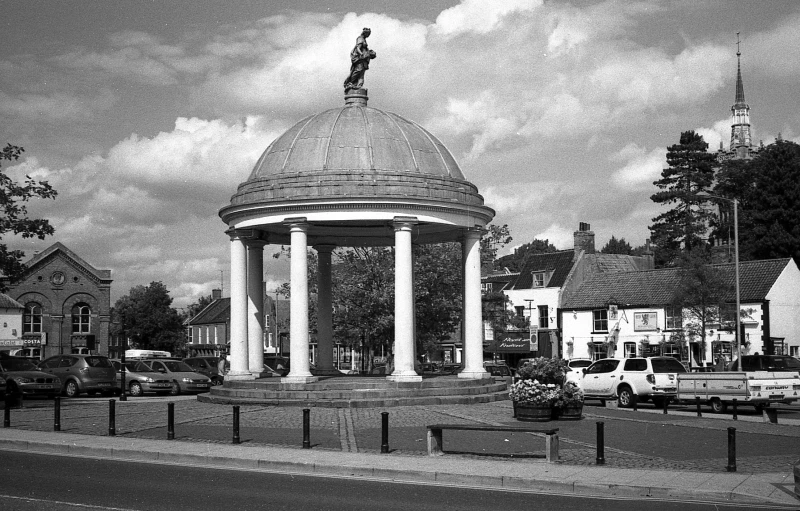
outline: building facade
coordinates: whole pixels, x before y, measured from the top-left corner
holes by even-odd
[[[89,352],[104,355],[109,355],[109,342],[111,271],[96,269],[62,244],[57,242],[45,250],[35,255],[25,263],[26,269],[22,278],[9,286],[8,295],[23,306],[20,347],[40,348],[39,357],[44,358],[52,355]]]
[[[22,314],[24,307],[18,302],[7,295],[0,293],[0,350],[12,354],[16,354],[16,352],[25,347],[22,338]]]

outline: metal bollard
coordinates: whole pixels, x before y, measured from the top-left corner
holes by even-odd
[[[702,417],[700,397],[696,397],[696,411],[697,417]]]
[[[109,427],[108,432],[109,436],[115,436],[116,431],[115,420],[115,400],[111,399],[109,401]]]
[[[126,390],[127,386],[126,382],[125,351],[123,350],[120,357],[120,364],[121,390],[119,398],[120,401],[127,401],[127,394]]]
[[[605,465],[604,448],[604,422],[598,420],[597,425],[597,450],[596,465]]]
[[[669,398],[665,398],[663,401],[663,414],[668,414]]]
[[[59,396],[54,397],[54,431],[60,431],[61,427],[60,415],[61,405],[61,401]]]
[[[302,449],[310,449],[311,445],[310,444],[310,409],[303,409],[303,436]]]
[[[632,394],[631,399],[632,407],[633,411],[638,411],[638,395],[636,394]]]
[[[728,427],[728,464],[726,468],[728,472],[736,472],[736,442],[735,438],[736,428]]]
[[[10,411],[11,413],[10,407],[11,409],[9,397],[7,395],[5,399],[4,420],[4,428],[6,428],[10,427],[10,418],[11,416]]]
[[[381,415],[382,428],[381,443],[381,453],[389,453],[388,424],[389,412],[382,412]]]
[[[232,444],[239,444],[240,442],[239,420],[240,414],[240,409],[239,405],[233,405],[233,435]]]
[[[737,405],[738,407],[737,399],[734,398],[732,401],[733,411],[732,410],[733,417],[732,415],[733,420],[738,420],[738,416]]]
[[[167,440],[173,440],[175,436],[174,429],[174,403],[168,403],[168,423]]]

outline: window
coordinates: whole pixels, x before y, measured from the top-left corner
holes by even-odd
[[[42,308],[38,303],[32,302],[25,305],[23,316],[23,333],[42,333]]]
[[[598,309],[593,311],[593,331],[598,332],[608,332],[608,309]]]
[[[606,358],[607,352],[607,348],[605,344],[601,343],[592,343],[591,356],[592,360],[598,360]]]
[[[493,286],[491,282],[481,283],[482,291],[482,292],[487,293],[491,293],[493,290]]]
[[[623,352],[625,358],[631,358],[636,357],[637,350],[636,349],[636,342],[625,342],[623,345]]]
[[[532,274],[533,279],[532,280],[532,287],[544,287],[545,285],[545,274],[542,272],[537,272]]]
[[[516,315],[519,317],[523,317],[524,315],[524,306],[515,306]]]
[[[72,309],[72,333],[75,334],[89,333],[91,330],[90,326],[91,310],[88,305],[80,303],[82,304],[76,304]]]
[[[682,309],[679,307],[665,307],[666,321],[666,330],[676,330],[681,329],[683,325],[682,318]]]
[[[723,329],[735,331],[736,318],[735,309],[735,304],[723,304],[719,309],[720,319],[719,317],[720,328]]]
[[[797,357],[800,355],[800,346],[790,346],[790,356]]]
[[[547,305],[539,305],[538,308],[538,316],[539,314],[538,323],[539,328],[549,328],[549,319],[548,314],[549,309]]]
[[[639,358],[640,359],[630,359],[625,361],[624,370],[627,371],[647,371],[647,360]]]
[[[613,372],[617,367],[619,363],[619,360],[613,359],[605,359],[594,363],[588,369],[587,367],[586,373],[591,374],[599,374]]]

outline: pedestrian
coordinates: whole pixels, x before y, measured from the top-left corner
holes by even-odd
[[[725,371],[726,367],[725,360],[722,356],[718,356],[716,360],[716,363],[714,367],[714,372],[721,372]]]
[[[221,355],[217,366],[219,375],[220,375],[224,376],[228,371],[229,365],[227,359],[226,361],[226,356],[222,356]]]

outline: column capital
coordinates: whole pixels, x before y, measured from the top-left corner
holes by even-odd
[[[331,244],[320,244],[318,245],[313,245],[313,248],[319,253],[331,253],[338,246]]]
[[[404,230],[409,230],[415,225],[419,224],[417,217],[409,216],[395,216],[392,221],[392,226],[395,231]]]
[[[246,228],[241,229],[231,228],[224,232],[228,234],[232,241],[235,240],[239,240],[247,242],[259,242],[268,243],[263,238],[263,232],[256,229]]]
[[[471,228],[467,228],[462,231],[462,239],[464,240],[480,238],[489,231],[481,226],[476,226]]]

